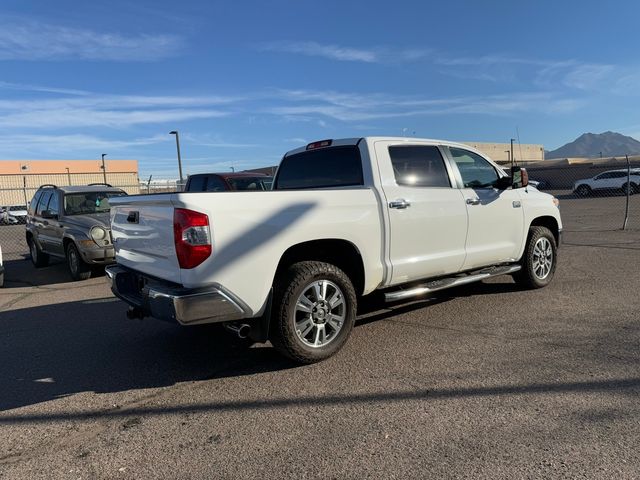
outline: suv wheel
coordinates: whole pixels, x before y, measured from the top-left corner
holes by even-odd
[[[632,195],[636,193],[636,188],[637,188],[633,183],[631,184],[625,182],[622,187],[622,192],[626,195]]]
[[[73,280],[85,280],[91,277],[91,267],[83,261],[75,244],[71,242],[68,245],[66,253],[67,261],[70,274]]]
[[[34,266],[38,268],[47,266],[49,261],[49,255],[42,252],[37,243],[33,238],[28,238],[28,244],[30,252],[31,260]]]
[[[516,282],[527,288],[540,288],[544,287],[550,283],[554,275],[557,261],[557,247],[555,238],[552,233],[548,228],[540,226],[532,226],[529,230],[529,234],[527,244],[521,262],[522,269],[514,275]]]
[[[583,196],[583,197],[587,196],[591,193],[591,189],[589,186],[582,184],[584,185],[579,185],[577,189],[576,188],[576,192],[579,196]]]
[[[357,301],[355,291],[351,281],[343,271],[331,264],[314,261],[306,261],[293,264],[276,284],[271,341],[278,351],[297,362],[307,364],[321,361],[335,354],[344,344],[348,338],[355,322]]]

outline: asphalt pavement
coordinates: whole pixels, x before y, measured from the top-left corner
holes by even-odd
[[[112,297],[103,276],[71,283],[63,263],[36,271],[27,259],[7,260],[7,287],[0,292],[0,478],[509,478],[640,478],[640,405],[640,232],[567,230],[555,279],[549,287],[534,291],[520,290],[509,277],[499,277],[405,304],[385,305],[374,297],[361,305],[359,321],[344,349],[328,361],[300,368],[281,358],[268,344],[247,349],[216,327],[181,328],[153,320],[126,320],[125,305]]]

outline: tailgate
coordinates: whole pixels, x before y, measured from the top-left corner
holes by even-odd
[[[111,227],[117,263],[148,275],[180,284],[180,269],[175,249],[173,233],[173,220],[174,210],[171,193],[158,195],[127,196],[110,199],[111,209]]]

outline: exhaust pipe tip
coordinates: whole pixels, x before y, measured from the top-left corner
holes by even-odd
[[[251,326],[247,324],[225,324],[224,327],[229,331],[237,335],[239,339],[244,339],[248,338],[251,332]]]

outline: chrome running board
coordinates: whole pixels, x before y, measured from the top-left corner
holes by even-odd
[[[385,301],[390,302],[399,301],[429,293],[475,282],[491,277],[496,276],[514,273],[522,269],[520,265],[509,265],[505,266],[493,267],[470,273],[463,276],[457,276],[435,280],[404,290],[399,290],[387,293],[385,293]]]

